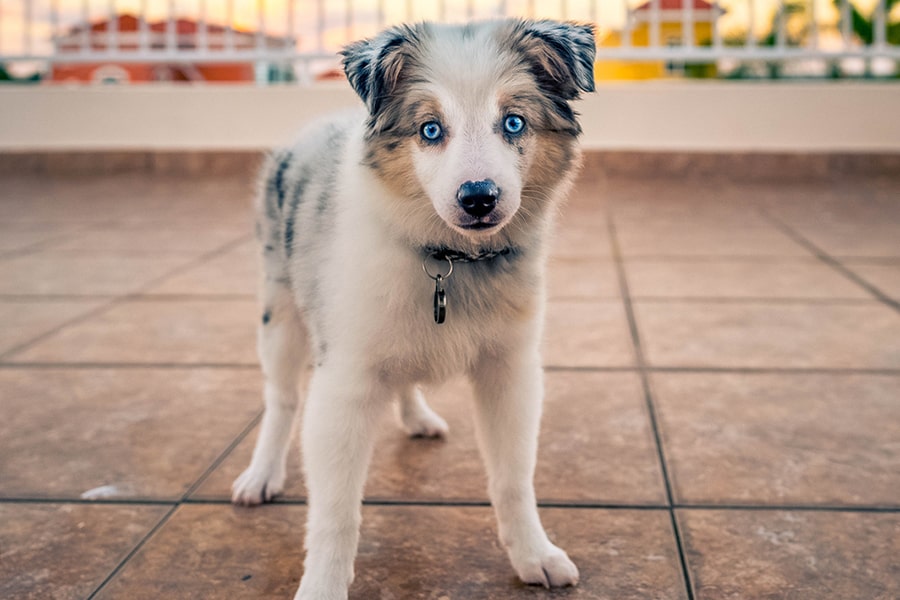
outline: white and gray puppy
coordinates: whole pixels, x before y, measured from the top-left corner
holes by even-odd
[[[465,373],[473,383],[479,443],[489,476],[489,493],[511,563],[523,582],[551,587],[577,584],[578,568],[548,538],[538,517],[533,482],[543,390],[540,344],[545,300],[544,287],[548,237],[558,204],[570,186],[581,157],[576,141],[581,131],[570,102],[593,88],[594,35],[592,26],[548,21],[506,20],[457,26],[424,24],[391,28],[374,38],[352,44],[343,51],[345,72],[368,111],[325,120],[310,128],[293,147],[274,154],[266,169],[258,205],[258,233],[264,247],[263,317],[259,332],[259,354],[265,376],[265,413],[250,467],[233,483],[233,502],[252,505],[270,500],[284,488],[286,455],[298,398],[298,375],[309,360],[316,364],[305,403],[302,445],[309,501],[304,574],[296,598],[315,600],[346,598],[358,542],[363,488],[379,415],[397,398],[404,427],[413,435],[445,435],[448,425],[428,407],[417,386]]]

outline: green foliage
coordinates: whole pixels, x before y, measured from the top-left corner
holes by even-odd
[[[718,74],[717,64],[713,63],[686,63],[684,66],[684,76],[689,78],[710,79],[716,78]]]
[[[851,30],[861,42],[866,45],[870,45],[874,43],[875,25],[874,27],[875,13],[874,8],[871,15],[867,19],[851,1],[849,4],[849,11]],[[900,23],[888,23],[886,29],[886,39],[889,44],[900,44]],[[894,7],[900,0],[885,0],[885,17],[887,20]],[[834,6],[841,16],[839,26],[843,27],[843,15],[841,12],[841,0],[832,0]]]
[[[26,77],[16,77],[9,72],[4,64],[0,63],[0,82],[19,83],[36,83],[41,81],[41,73],[35,73]]]

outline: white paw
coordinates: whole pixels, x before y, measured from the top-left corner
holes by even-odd
[[[512,563],[520,578],[524,583],[534,585],[541,585],[546,588],[572,586],[577,585],[579,578],[579,573],[577,568],[564,551],[551,544],[541,553],[528,557],[511,557]]]
[[[414,415],[404,415],[403,420],[404,429],[412,437],[439,438],[446,437],[449,431],[449,427],[445,420],[436,413],[426,406],[424,410],[419,411]]]
[[[338,587],[326,585],[317,585],[311,584],[304,578],[301,582],[300,586],[293,600],[347,600],[348,596],[348,591],[346,587],[338,586]]]
[[[420,437],[433,438],[446,437],[449,431],[446,421],[428,406],[420,392],[416,390],[412,396],[401,399],[400,410],[401,421],[406,432],[412,437]]]
[[[252,506],[271,501],[277,495],[283,491],[285,479],[285,469],[272,469],[258,468],[251,465],[232,483],[232,503],[237,505]]]

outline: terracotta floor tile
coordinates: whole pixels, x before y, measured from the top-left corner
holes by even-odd
[[[658,509],[666,497],[638,374],[607,369],[636,366],[633,345],[619,289],[607,220],[610,214],[623,257],[644,352],[650,366],[772,369],[813,368],[815,373],[653,373],[650,378],[677,502],[824,506],[823,510],[678,510],[697,599],[884,599],[900,597],[900,518],[895,511],[836,511],[834,506],[896,508],[900,459],[896,384],[900,377],[900,324],[897,314],[815,259],[797,238],[804,237],[890,296],[900,297],[896,274],[900,214],[895,181],[845,178],[823,183],[737,183],[715,173],[706,179],[611,177],[597,170],[582,177],[561,214],[552,251],[544,360],[550,367],[535,488],[543,502],[583,506],[542,510],[549,533],[580,564],[581,586],[548,595],[609,600],[686,597],[669,513]],[[263,407],[255,347],[257,268],[252,236],[254,181],[235,177],[172,177],[131,175],[92,177],[2,177],[0,188],[0,355],[99,305],[69,297],[148,294],[119,302],[2,359],[0,401],[8,416],[0,424],[0,598],[86,598],[171,506],[127,504],[142,497],[165,503],[180,498],[232,444],[238,444],[189,499],[101,592],[103,598],[198,598],[291,597],[301,573],[304,506],[283,503],[247,511],[226,505],[231,481],[248,463],[255,433],[239,438]],[[452,427],[447,441],[408,440],[392,417],[382,428],[366,491],[369,499],[389,504],[367,505],[353,598],[506,599],[547,597],[547,592],[518,584],[498,541],[490,507],[391,505],[391,501],[486,502],[485,478],[475,442],[469,387],[456,382],[428,397]],[[103,504],[54,504],[21,500],[80,496],[114,494]],[[287,500],[303,498],[297,447],[292,451]],[[846,368],[891,370],[891,375],[825,373]],[[597,510],[584,504],[634,504],[644,508]],[[194,265],[190,261],[220,247],[223,252]],[[67,296],[30,302],[30,295]]]
[[[649,364],[655,366],[704,367],[762,367],[869,368],[900,369],[900,323],[895,312],[880,303],[793,305],[757,303],[724,304],[706,303],[653,303],[637,301],[634,305],[644,351]]]
[[[553,301],[547,305],[543,350],[544,365],[572,367],[617,367],[634,365],[634,353],[623,305],[618,301]]]
[[[195,230],[165,228],[161,229],[123,230],[119,227],[107,229],[90,229],[68,236],[57,242],[48,245],[49,250],[56,253],[63,253],[67,256],[85,256],[114,257],[183,255],[194,256],[217,249],[244,236],[232,230],[217,231],[210,229]]]
[[[130,506],[51,504],[0,504],[0,597],[19,600],[80,599],[88,597],[126,555],[152,528],[170,508],[163,506]]]
[[[360,599],[384,597],[389,593],[412,600],[443,597],[477,600],[532,598],[549,593],[520,583],[497,539],[492,510],[485,508],[370,507],[364,514],[363,534],[357,565],[357,578],[351,590],[351,597]],[[541,517],[551,539],[566,551],[579,568],[581,578],[578,587],[551,594],[569,598],[678,599],[686,597],[679,571],[677,553],[667,513],[660,511],[618,511],[578,509],[542,509]],[[433,537],[425,544],[419,531],[432,532]]]
[[[167,294],[199,294],[256,295],[261,266],[257,242],[246,242],[218,256],[164,280],[158,285],[146,291],[146,295]]]
[[[25,223],[64,223],[100,226],[115,224],[140,223],[145,226],[149,221],[164,219],[171,222],[182,223],[209,221],[252,223],[251,200],[253,196],[254,181],[244,178],[222,177],[176,177],[133,174],[66,177],[68,176],[4,178],[2,182],[4,189],[13,188],[12,193],[5,194],[0,207],[0,219]]]
[[[542,501],[567,502],[661,504],[666,501],[654,442],[645,410],[642,391],[638,378],[632,373],[575,373],[553,372],[546,375],[547,389],[535,482],[537,494]],[[370,499],[413,500],[487,500],[486,480],[474,433],[471,391],[463,381],[456,381],[442,389],[427,394],[432,407],[447,420],[451,430],[447,440],[410,439],[402,430],[394,413],[382,424],[365,493]],[[247,437],[195,493],[194,498],[221,499],[230,497],[230,484],[249,463],[258,430]],[[287,490],[283,497],[291,499],[303,498],[305,493],[300,470],[298,444],[295,440],[289,459]]]
[[[0,497],[78,498],[83,494],[106,498],[180,498],[259,412],[256,398],[261,387],[256,372],[218,369],[165,370],[149,369],[5,369],[0,369],[0,386],[6,418],[0,422]]]
[[[782,511],[716,511],[682,510],[678,514],[697,600],[741,599],[746,600],[783,598],[793,600],[849,599],[890,600],[900,597],[900,514]]]
[[[893,264],[855,264],[851,262],[845,264],[846,267],[888,296],[896,300],[900,301],[900,262]]]
[[[611,248],[607,228],[604,221],[594,221],[581,224],[562,222],[556,230],[550,248],[552,257],[566,259],[607,258],[611,257]]]
[[[57,294],[86,295],[117,295],[135,292],[148,283],[185,264],[190,260],[189,256],[176,257],[170,256],[166,257],[80,256],[44,251],[43,252],[0,260],[0,295],[32,294],[37,295]]]
[[[548,297],[552,300],[579,299],[595,299],[620,298],[620,293],[618,277],[615,263],[609,259],[554,259],[549,262],[547,287]]]
[[[91,319],[66,328],[34,346],[14,356],[12,360],[70,363],[221,363],[257,365],[255,331],[258,309],[254,300],[201,301],[197,300],[171,301],[136,300],[118,304]]]
[[[613,210],[613,220],[617,233],[636,237],[642,230],[647,233],[656,233],[666,236],[674,236],[680,231],[687,233],[703,232],[717,229],[730,230],[748,228],[752,231],[768,230],[772,228],[771,222],[764,217],[753,206],[724,205],[714,201],[673,202],[658,199],[641,203],[630,202],[626,204],[615,206]],[[662,185],[658,182],[654,185],[658,188]]]
[[[110,583],[97,596],[98,600],[126,598],[133,600],[167,598],[172,600],[202,598],[206,600],[254,598],[291,598],[299,584],[302,573],[303,541],[306,508],[302,506],[283,506],[269,505],[250,509],[221,505],[188,505],[181,506],[173,516]]]
[[[849,298],[871,299],[869,292],[818,260],[740,261],[715,259],[690,261],[640,259],[628,261],[625,266],[631,296],[635,298],[648,297],[683,298],[774,298],[807,299]]]
[[[70,300],[55,302],[0,301],[0,355],[49,331],[65,322],[97,307],[101,302],[85,300]]]
[[[897,241],[900,237],[900,211],[894,209],[892,214],[886,210],[862,211],[856,206],[845,206],[840,209],[824,216],[809,216],[793,215],[783,219],[794,230],[829,255],[839,257],[900,257],[900,245]]]
[[[900,376],[862,376],[811,374],[774,375],[758,374],[656,374],[652,377],[654,396],[676,501],[684,503],[831,505],[895,505],[900,501],[900,410]]]
[[[0,253],[6,253],[46,244],[60,238],[64,235],[57,231],[47,230],[17,230],[9,228],[0,228]]]
[[[743,225],[735,224],[727,226],[717,223],[688,222],[677,225],[666,223],[651,226],[643,222],[617,223],[617,236],[622,254],[625,258],[670,256],[677,257],[702,256],[713,257],[811,257],[807,250],[773,227],[765,225]]]
[[[220,505],[185,505],[102,592],[97,598],[234,598],[291,597],[302,573],[302,541],[305,507],[277,505],[251,509],[238,509]],[[430,507],[368,506],[363,508],[363,524],[355,580],[350,592],[350,599],[401,598],[405,600],[448,598],[472,600],[533,598],[548,593],[519,583],[498,541],[492,511],[486,507]],[[548,509],[540,511],[551,538],[564,547],[582,571],[579,587],[554,593],[568,598],[675,599],[685,598],[677,561],[677,553],[667,513],[660,511]]]

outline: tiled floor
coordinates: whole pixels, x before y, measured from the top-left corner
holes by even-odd
[[[555,597],[609,599],[894,599],[900,597],[900,200],[897,180],[735,184],[721,177],[710,181],[604,179],[587,174],[563,215],[551,268],[545,352],[547,395],[536,486],[548,532],[579,564],[583,579],[576,589],[548,592],[518,584],[498,542],[475,443],[466,382],[458,380],[430,394],[452,429],[447,441],[408,440],[395,425],[383,428],[370,474],[353,599],[503,599]],[[248,461],[261,408],[260,380],[255,357],[255,257],[249,208],[250,180],[113,176],[79,179],[8,177],[0,181],[0,553],[0,598],[289,598],[301,576],[304,489],[294,451],[287,491],[277,503],[256,509],[233,508],[227,501],[231,481]]]

